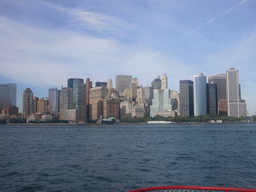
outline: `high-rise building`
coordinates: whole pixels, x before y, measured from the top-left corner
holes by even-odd
[[[222,99],[226,99],[226,74],[216,74],[218,75],[209,76],[208,79],[208,84],[213,83],[217,85],[217,96],[218,100]]]
[[[168,89],[168,79],[166,73],[164,73],[163,77],[162,75],[161,88],[164,89]]]
[[[246,104],[244,100],[241,100],[241,95],[239,81],[239,77],[238,70],[234,69],[235,68],[230,68],[230,69],[226,71],[227,77],[226,87],[227,89],[227,107],[228,113],[227,111],[228,116],[235,117],[239,117],[243,116],[246,117]]]
[[[8,83],[6,84],[0,84],[0,111],[6,107],[12,106],[16,106],[16,93],[17,85],[12,83]]]
[[[73,109],[73,88],[71,88],[65,87],[61,89],[60,92],[60,112],[64,110],[71,109]]]
[[[75,78],[72,78],[68,79],[68,88],[73,88],[73,108],[71,109],[75,109],[77,110],[76,114],[77,116],[77,120],[83,120],[82,114],[83,104],[83,79]]]
[[[130,84],[130,93],[131,95],[130,96],[134,102],[136,99],[137,95],[138,83],[139,85],[138,80],[138,79],[135,73],[134,74]]]
[[[100,87],[91,88],[89,92],[89,115],[90,119],[95,120],[99,119],[103,114],[103,100],[107,95],[107,88],[104,86]]]
[[[161,89],[162,85],[162,83],[159,75],[157,78],[155,78],[151,84],[151,87],[154,89]]]
[[[207,83],[207,90],[206,88],[207,94],[207,114],[213,114],[217,115],[218,113],[218,107],[217,90],[217,85],[213,83]]]
[[[92,81],[90,81],[90,78],[87,78],[86,81],[85,86],[86,84],[86,92],[85,96],[86,102],[86,110],[85,108],[86,112],[86,117],[88,120],[90,112],[89,111],[89,91],[92,87]]]
[[[28,88],[24,91],[23,96],[23,116],[26,118],[33,114],[34,110],[33,112],[33,93],[31,89],[29,88]]]
[[[37,111],[35,112],[40,113],[48,111],[48,100],[43,99],[45,98],[40,98],[37,102]]]
[[[181,117],[192,116],[194,115],[194,105],[193,88],[193,81],[187,80],[181,80],[180,83],[180,115]]]
[[[58,116],[59,112],[60,95],[60,91],[56,88],[52,88],[50,89],[49,90],[49,112],[55,116]]]
[[[194,116],[205,115],[206,115],[207,104],[206,101],[206,76],[200,73],[198,73],[193,77],[194,79],[194,112]]]
[[[116,78],[116,89],[120,95],[125,89],[130,89],[130,85],[132,78],[132,76],[130,75],[117,75]]]
[[[154,97],[152,101],[152,105],[150,107],[150,116],[153,117],[159,112],[165,112],[172,111],[172,108],[170,96],[170,90],[168,89],[154,89]]]

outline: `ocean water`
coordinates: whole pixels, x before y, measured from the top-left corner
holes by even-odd
[[[126,191],[137,188],[168,185],[190,185],[256,188],[256,124],[197,124],[189,125],[174,124],[170,125],[84,125],[0,125],[0,191],[86,191],[90,192],[115,191]]]

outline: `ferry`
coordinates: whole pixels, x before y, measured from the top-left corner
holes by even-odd
[[[223,187],[213,187],[195,186],[159,186],[157,187],[151,187],[138,189],[127,191],[130,192],[141,192],[154,191],[173,192],[256,192],[256,189],[245,188],[241,188]]]

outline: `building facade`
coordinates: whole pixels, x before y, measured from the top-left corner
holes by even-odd
[[[161,89],[162,85],[162,83],[159,75],[158,77],[153,80],[151,84],[151,87],[154,89]]]
[[[181,117],[194,116],[194,104],[193,87],[193,81],[187,80],[181,80],[179,84],[180,88],[180,115]]]
[[[207,109],[206,87],[206,76],[200,73],[198,73],[193,77],[194,79],[193,85],[195,86],[193,87],[194,93],[194,116],[205,115],[207,114]]]
[[[161,88],[164,89],[168,89],[168,79],[166,74],[164,72],[164,75],[162,77],[161,84]]]
[[[217,90],[217,85],[213,83],[207,83],[207,90],[206,88],[207,92],[207,114],[212,114],[217,115],[218,113],[218,107]]]
[[[17,85],[12,83],[9,83],[5,84],[0,84],[0,111],[5,108],[8,107],[12,106],[16,106],[16,95]]]
[[[228,116],[235,117],[245,117],[247,116],[246,111],[246,104],[244,100],[241,100],[241,91],[239,83],[239,74],[238,70],[234,69],[235,68],[230,68],[230,69],[226,71],[227,77],[226,85],[227,99],[227,112]]]
[[[117,75],[116,78],[116,89],[120,95],[124,90],[125,89],[130,89],[130,85],[132,78],[132,76],[130,75]]]
[[[152,105],[150,107],[150,116],[153,117],[155,116],[157,112],[172,111],[172,108],[170,96],[170,90],[168,89],[154,89],[154,97],[153,95]]]
[[[55,116],[58,116],[59,115],[60,105],[59,107],[60,103],[60,91],[56,88],[52,88],[50,89],[49,90],[49,112]]]
[[[23,96],[23,117],[27,118],[28,117],[34,113],[33,106],[33,93],[31,89],[29,88],[28,88],[24,91]]]

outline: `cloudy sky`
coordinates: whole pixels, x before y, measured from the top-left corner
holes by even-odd
[[[239,76],[242,89],[242,98],[246,100],[249,113],[254,113],[256,109],[256,0],[216,0],[212,1],[198,0],[189,1],[181,0],[159,1],[147,0],[59,0],[0,0],[0,83],[17,83],[17,98],[18,106],[22,109],[22,93],[27,87],[31,88],[36,97],[48,97],[48,88],[66,86],[68,78],[89,78],[94,82],[112,80],[115,85],[115,76],[120,74],[131,75],[136,72],[140,84],[147,87],[159,75],[167,74],[170,89],[179,91],[179,80],[193,79],[193,75],[200,72],[207,76],[219,73],[226,73],[227,69],[233,67],[239,70]]]

